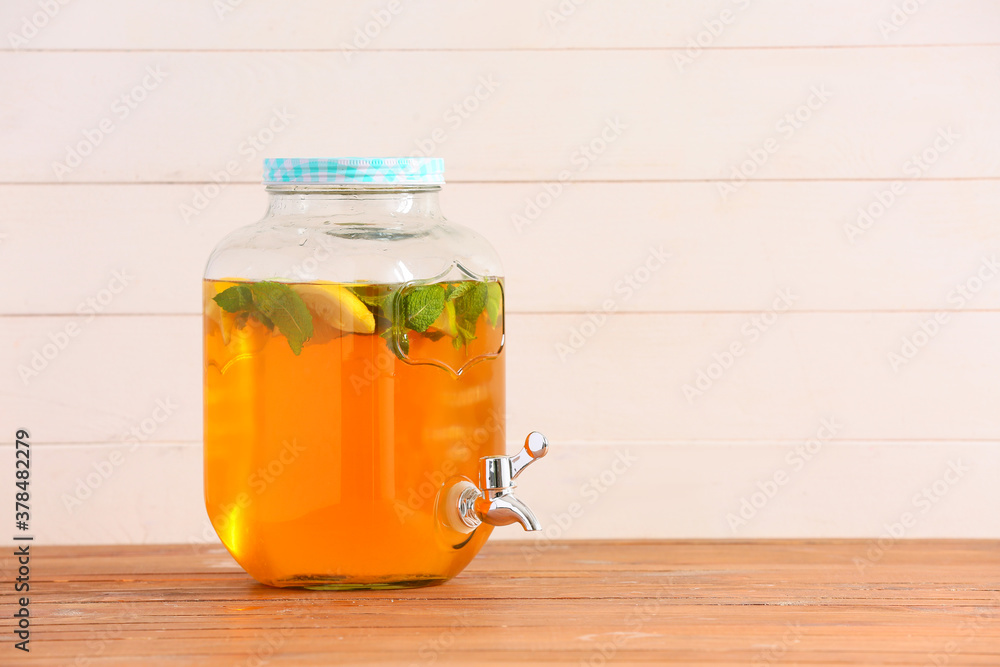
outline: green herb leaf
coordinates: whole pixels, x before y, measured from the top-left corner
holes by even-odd
[[[363,289],[355,288],[351,288],[351,291],[366,305],[373,308],[379,309],[384,307],[385,303],[389,298],[390,294],[374,294],[366,293]]]
[[[247,313],[256,319],[269,329],[273,330],[275,326],[273,321],[265,315],[258,309],[254,308],[253,310]]]
[[[458,349],[476,338],[476,325],[475,321],[470,322],[461,320],[457,321],[457,333],[452,342],[454,348]]]
[[[313,335],[312,317],[302,298],[287,285],[282,283],[264,281],[250,284],[254,307],[285,336],[294,354],[300,354],[303,343]]]
[[[447,286],[445,294],[447,300],[452,301],[466,293],[473,285],[474,283],[470,281],[463,281],[461,282],[453,283]]]
[[[312,317],[301,297],[286,284],[274,282],[263,281],[249,284],[238,284],[224,290],[213,298],[224,311],[238,314],[234,322],[237,329],[245,326],[249,318],[253,317],[272,330],[276,327],[284,335],[294,353],[300,354],[303,344],[313,333]]]
[[[402,328],[396,327],[390,327],[379,335],[388,342],[389,349],[402,361],[409,353],[409,340],[406,333]]]
[[[463,289],[460,295],[454,301],[457,333],[452,344],[457,348],[476,338],[476,324],[487,303],[487,283],[478,281],[468,281],[464,283],[467,287]]]
[[[445,305],[445,290],[440,284],[419,285],[406,292],[403,298],[403,310],[405,314],[405,326],[417,332],[424,332],[441,314]]]
[[[488,283],[487,290],[487,297],[486,310],[487,316],[490,326],[495,327],[499,321],[499,317],[502,311],[503,301],[502,289],[499,282],[494,281]]]
[[[487,300],[487,284],[484,282],[470,282],[464,283],[469,285],[459,297],[455,299],[456,313],[459,320],[464,320],[468,322],[475,322],[486,306]]]
[[[223,290],[212,299],[224,310],[231,313],[237,313],[250,310],[253,306],[253,300],[252,293],[248,285],[242,284],[238,284]]]

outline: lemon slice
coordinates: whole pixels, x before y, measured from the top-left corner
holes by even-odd
[[[230,340],[235,320],[235,315],[222,310],[214,300],[218,289],[221,285],[206,281],[203,288],[203,297],[205,308],[205,314],[221,331],[223,344],[228,345]]]
[[[342,331],[369,334],[374,332],[375,320],[371,311],[356,295],[346,288],[332,284],[293,285],[294,291],[299,295],[312,313],[331,326]]]
[[[453,301],[448,301],[437,320],[429,327],[435,329],[442,331],[447,335],[453,337],[457,335],[457,324],[455,307]]]

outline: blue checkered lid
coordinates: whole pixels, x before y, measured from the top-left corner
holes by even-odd
[[[439,185],[444,183],[444,160],[439,158],[395,157],[382,158],[366,157],[343,157],[339,158],[269,158],[264,160],[264,184],[369,184],[392,185],[412,184]]]

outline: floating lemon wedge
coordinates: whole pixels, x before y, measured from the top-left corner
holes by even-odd
[[[293,289],[302,299],[310,311],[330,326],[345,332],[349,332],[369,334],[374,332],[375,322],[373,314],[363,302],[350,290],[335,284],[309,284],[307,285],[294,285]]]
[[[211,281],[205,281],[203,289],[203,298],[205,306],[205,314],[221,331],[223,344],[228,345],[233,330],[235,319],[235,315],[222,310],[214,300],[215,295],[227,286],[220,283],[214,283]]]

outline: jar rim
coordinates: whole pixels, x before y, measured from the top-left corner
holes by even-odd
[[[440,158],[418,157],[335,157],[331,158],[268,158],[264,160],[263,182],[266,186],[279,185],[304,185],[308,184],[360,186],[364,187],[379,186],[401,187],[430,185],[439,186],[444,184],[444,161]]]
[[[267,193],[277,195],[332,195],[336,196],[355,195],[387,195],[437,192],[441,190],[441,185],[407,184],[345,184],[323,183],[270,183],[264,185]]]

